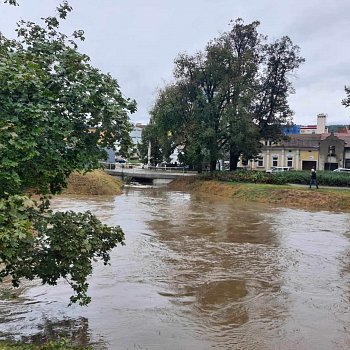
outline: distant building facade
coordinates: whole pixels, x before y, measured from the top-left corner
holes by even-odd
[[[326,124],[326,114],[319,114],[317,117],[317,125],[301,126],[300,133],[295,132],[299,129],[289,130],[289,133],[285,132],[289,139],[275,143],[268,140],[263,140],[262,145],[261,152],[256,158],[249,161],[247,166],[251,169],[268,171],[273,167],[290,167],[296,170],[309,170],[313,168],[320,170],[333,170],[340,167],[350,168],[350,127],[346,127],[338,128],[342,132],[333,133],[329,133]]]
[[[267,171],[274,167],[290,167],[295,170],[309,170],[313,168],[320,170],[333,170],[341,167],[350,168],[350,132],[348,133],[333,133],[297,135],[290,135],[289,139],[276,143],[267,144],[262,146],[261,153],[254,159],[249,161],[248,167],[253,170],[262,170]]]
[[[302,126],[298,125],[286,125],[288,126],[284,126],[282,130],[283,134],[285,135],[300,134],[300,127]]]
[[[317,124],[315,125],[300,126],[300,134],[320,134],[328,132],[327,130],[326,123],[327,116],[328,115],[321,113],[317,115]]]
[[[133,144],[130,158],[133,159],[139,159],[138,144],[140,144],[142,139],[142,134],[143,130],[146,126],[145,124],[137,123],[135,124],[133,124],[133,128],[130,134],[131,139]]]
[[[134,145],[139,145],[137,144],[141,143],[142,136],[142,132],[146,125],[139,123],[135,123],[137,124],[133,124],[133,128],[130,134],[130,136]]]

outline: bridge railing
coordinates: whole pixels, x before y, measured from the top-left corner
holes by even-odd
[[[115,163],[112,163],[100,161],[99,163],[101,167],[102,168],[106,170],[114,170],[115,168]]]
[[[147,165],[140,167],[142,166],[135,166],[134,164],[124,163],[113,163],[105,162],[101,161],[100,164],[103,169],[108,170],[126,169],[143,170],[157,171],[170,172],[175,172],[179,173],[180,172],[185,173],[189,170],[188,169],[187,167],[183,167],[177,166],[178,167],[162,166],[147,166]]]
[[[166,166],[162,167],[152,166],[147,166],[147,168],[148,170],[159,171],[179,172],[186,172],[187,170],[187,168],[185,167],[170,167]]]
[[[126,169],[130,169],[134,168],[134,166],[133,164],[123,163],[114,163],[99,161],[101,162],[99,162],[102,168],[106,170],[110,170],[121,169],[125,168]]]

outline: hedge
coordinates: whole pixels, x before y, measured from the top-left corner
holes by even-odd
[[[201,179],[212,179],[220,181],[233,182],[255,183],[274,184],[282,185],[290,183],[295,184],[308,184],[310,180],[310,171],[291,171],[275,173],[268,173],[261,171],[251,171],[247,170],[245,171],[239,170],[230,172],[226,171],[217,171],[210,173],[205,173],[201,175]],[[317,171],[317,178],[320,186],[327,186],[350,187],[350,174],[346,173],[327,171]]]

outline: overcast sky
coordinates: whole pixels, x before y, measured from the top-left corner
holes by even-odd
[[[173,64],[174,59],[181,51],[191,54],[203,49],[209,40],[228,30],[230,21],[240,17],[247,23],[256,20],[261,22],[259,32],[268,36],[272,40],[287,34],[301,49],[301,55],[307,60],[298,70],[293,80],[296,93],[289,98],[290,104],[295,113],[294,122],[298,124],[315,124],[318,112],[328,114],[327,124],[350,124],[350,108],[345,108],[340,101],[345,98],[344,85],[350,85],[350,0],[143,0],[69,0],[74,9],[64,25],[64,31],[68,34],[74,29],[81,29],[85,31],[86,40],[79,49],[90,56],[93,65],[105,72],[110,72],[118,81],[125,96],[136,99],[139,110],[131,116],[132,121],[146,123],[150,120],[148,112],[154,102],[157,90],[172,80]],[[53,0],[19,0],[20,7],[7,6],[0,0],[0,31],[7,36],[15,37],[14,30],[19,19],[39,21],[43,17],[54,14],[59,1]]]

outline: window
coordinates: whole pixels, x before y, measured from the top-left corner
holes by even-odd
[[[329,145],[328,155],[331,156],[335,156],[335,147],[336,146],[332,145],[330,147]]]
[[[293,157],[292,156],[288,156],[287,159],[287,167],[293,167]]]
[[[259,167],[263,167],[264,166],[263,163],[263,157],[261,156],[257,158],[257,166]]]
[[[272,165],[273,167],[277,167],[278,165],[278,157],[277,156],[273,156],[272,159]]]

